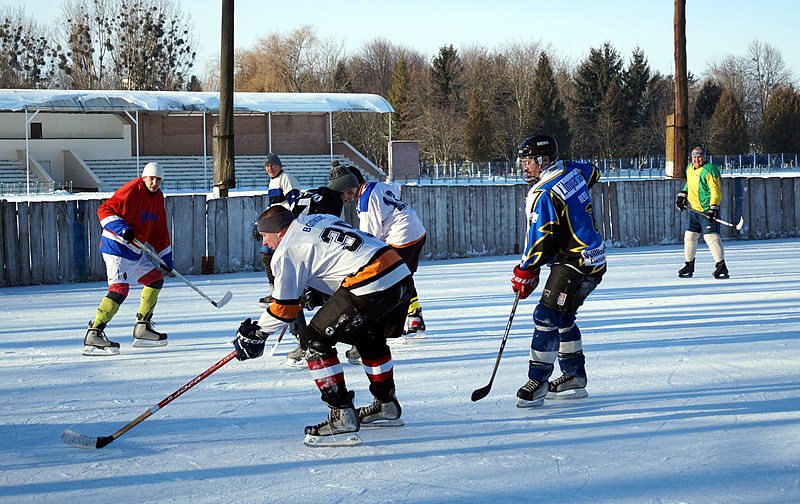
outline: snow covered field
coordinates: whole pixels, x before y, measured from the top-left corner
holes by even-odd
[[[215,300],[231,289],[235,298],[219,311],[175,278],[167,282],[154,318],[171,343],[163,350],[132,349],[130,333],[140,290],[135,288],[107,331],[123,347],[120,357],[92,358],[80,356],[85,328],[105,290],[105,283],[0,288],[0,503],[282,502],[451,502],[792,503],[800,500],[800,240],[725,242],[730,280],[714,280],[710,252],[701,245],[695,279],[678,279],[676,272],[683,262],[680,246],[610,250],[610,272],[579,313],[589,374],[589,398],[578,401],[548,401],[541,409],[517,410],[513,394],[525,382],[533,311],[538,293],[520,303],[492,392],[480,402],[469,401],[470,392],[488,382],[513,300],[509,279],[515,256],[424,262],[416,277],[430,338],[393,347],[398,397],[404,408],[405,428],[362,429],[363,446],[348,448],[308,448],[301,443],[303,426],[321,421],[326,412],[307,370],[285,367],[283,357],[294,343],[282,342],[275,356],[244,362],[233,361],[102,450],[81,450],[61,444],[60,436],[67,427],[92,437],[110,435],[231,351],[230,340],[242,318],[259,315],[255,300],[265,293],[263,272],[189,277]],[[348,385],[356,390],[357,406],[371,401],[361,369],[344,363]]]

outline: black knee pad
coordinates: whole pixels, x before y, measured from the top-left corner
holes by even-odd
[[[117,292],[112,291],[108,291],[106,295],[107,299],[108,298],[117,304],[120,305],[123,303],[127,296],[125,296]]]

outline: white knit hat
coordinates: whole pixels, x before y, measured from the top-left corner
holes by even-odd
[[[148,176],[152,176],[157,177],[163,179],[164,177],[164,172],[162,167],[159,163],[155,162],[151,162],[146,164],[142,172],[142,177]]]

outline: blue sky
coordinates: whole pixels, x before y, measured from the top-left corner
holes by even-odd
[[[343,41],[348,52],[356,52],[364,42],[379,37],[413,48],[432,58],[442,45],[452,44],[457,48],[477,44],[490,48],[499,48],[511,41],[539,41],[551,45],[555,53],[578,63],[593,48],[610,41],[626,61],[637,44],[644,50],[652,69],[667,74],[673,73],[673,0],[548,0],[481,0],[405,0],[401,2],[351,0],[337,2],[316,0],[284,1],[235,0],[235,43],[238,49],[252,47],[259,38],[271,32],[289,32],[305,24],[313,26],[319,35]],[[800,78],[800,57],[796,23],[800,16],[800,2],[793,0],[772,0],[757,3],[741,0],[687,0],[687,54],[689,70],[699,76],[705,71],[708,63],[730,54],[745,55],[748,41],[756,39],[776,47],[796,79]],[[219,51],[221,0],[178,0],[184,11],[191,15],[197,37],[200,68]],[[57,19],[63,0],[0,0],[1,7],[25,5],[28,13],[43,13],[41,20],[48,23]]]

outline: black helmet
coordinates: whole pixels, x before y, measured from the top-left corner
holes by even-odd
[[[518,145],[518,158],[535,157],[540,158],[544,156],[548,157],[550,162],[555,162],[559,155],[557,142],[554,138],[548,135],[534,135],[525,139]],[[537,161],[541,164],[541,160]]]

